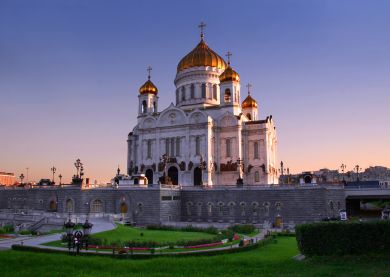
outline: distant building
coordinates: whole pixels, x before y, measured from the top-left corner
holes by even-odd
[[[11,186],[15,184],[16,182],[16,178],[14,173],[0,172],[0,185]]]

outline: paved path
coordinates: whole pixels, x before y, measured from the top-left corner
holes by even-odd
[[[59,240],[61,239],[62,233],[58,233],[54,234],[41,236],[19,236],[12,239],[8,239],[0,240],[0,250],[5,250],[10,249],[13,244],[21,244],[31,246],[40,246],[41,244]],[[116,226],[112,223],[102,219],[92,219],[89,221],[93,224],[92,233],[97,233],[114,229]],[[57,249],[59,248],[54,248]]]

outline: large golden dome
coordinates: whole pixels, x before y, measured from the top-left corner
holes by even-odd
[[[149,93],[154,94],[156,95],[158,92],[158,90],[156,86],[148,79],[140,88],[139,91],[140,94],[145,94]]]
[[[210,48],[208,46],[204,41],[203,37],[199,44],[189,53],[183,58],[182,58],[177,67],[177,72],[181,71],[188,68],[200,66],[208,66],[215,67],[219,69],[223,70],[228,66],[222,57],[221,57]]]
[[[239,74],[229,65],[228,66],[224,72],[219,76],[220,82],[230,81],[234,81],[239,82],[240,80]]]
[[[249,94],[242,103],[242,109],[249,108],[257,108],[257,104],[256,100],[254,100]]]

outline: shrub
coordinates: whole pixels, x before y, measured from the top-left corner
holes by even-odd
[[[355,255],[379,252],[390,251],[390,221],[372,221],[370,222],[324,222],[298,225],[296,228],[296,236],[299,248],[302,253],[307,256],[320,255]]]
[[[192,225],[190,225],[183,227],[178,227],[163,225],[148,225],[146,228],[149,230],[161,230],[176,231],[195,232],[203,232],[211,234],[218,234],[218,230],[216,227],[212,226],[206,228],[196,227]]]
[[[18,233],[21,235],[30,235],[31,233],[31,231],[29,230],[23,230]]]
[[[231,230],[236,233],[245,234],[249,234],[254,232],[256,228],[254,225],[248,224],[245,224],[241,225],[234,225],[229,227],[229,230]]]

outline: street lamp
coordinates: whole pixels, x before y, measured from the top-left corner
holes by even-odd
[[[93,226],[88,220],[87,216],[85,223],[81,226],[83,227],[83,231],[75,229],[76,225],[75,223],[71,221],[71,213],[69,213],[69,217],[68,222],[64,223],[64,228],[65,228],[68,241],[68,248],[70,252],[72,245],[72,240],[73,242],[73,249],[75,246],[77,250],[77,254],[79,254],[80,248],[83,248],[82,247],[84,243],[87,251],[88,249],[88,243],[89,235],[91,234],[91,230]]]
[[[241,176],[241,172],[243,165],[244,167],[243,160],[240,158],[237,159],[237,164],[239,168],[238,167],[239,173],[239,178],[237,180],[237,186],[242,186],[243,184],[243,180]]]
[[[60,181],[59,180],[59,185],[63,184],[62,183],[61,181],[63,176],[61,174],[58,176]]]
[[[24,174],[22,173],[19,177],[21,181],[21,184],[23,184]]]
[[[88,216],[84,224],[83,225],[83,229],[84,235],[83,237],[85,241],[85,247],[87,251],[88,249],[88,242],[89,236],[91,232],[91,230],[93,226],[93,224],[88,221]]]
[[[201,175],[200,186],[203,186],[203,170],[207,169],[206,168],[206,162],[204,160],[202,154],[200,157],[199,168],[201,171]]]
[[[361,169],[359,165],[357,165],[353,168],[356,170],[357,177],[357,181],[359,181],[359,170]]]
[[[163,163],[163,180],[161,180],[165,183],[163,184],[167,184],[166,168],[169,158],[167,155],[168,154],[163,154],[161,158],[160,156],[160,162]]]
[[[69,215],[68,222],[64,223],[64,228],[65,228],[68,241],[68,246],[69,252],[71,248],[71,244],[73,236],[73,230],[75,226],[75,223],[71,221],[71,214],[69,211]]]
[[[55,184],[54,179],[55,173],[57,169],[53,166],[50,170],[51,170],[53,177],[52,176],[52,180],[53,186]]]

